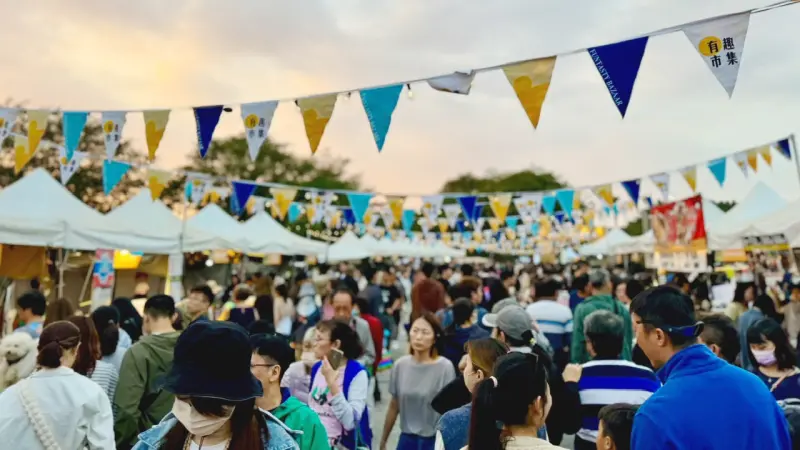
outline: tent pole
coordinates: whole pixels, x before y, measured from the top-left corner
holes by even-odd
[[[796,141],[794,132],[789,136],[789,140],[791,144],[791,150],[794,154],[794,159],[796,170],[797,170],[798,180],[800,183],[800,155],[798,155]]]
[[[59,259],[58,268],[59,278],[57,290],[58,298],[63,298],[64,294],[63,295],[64,289],[64,274],[66,262],[65,259],[66,256],[63,248],[59,248],[59,253],[58,251]]]

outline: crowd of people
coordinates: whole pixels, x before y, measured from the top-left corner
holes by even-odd
[[[387,449],[395,427],[399,430],[398,450],[518,450],[559,448],[566,435],[574,435],[574,449],[800,449],[800,377],[796,349],[800,316],[800,285],[784,284],[780,299],[756,280],[739,279],[733,301],[723,312],[707,311],[708,287],[679,275],[658,286],[651,274],[589,267],[585,262],[570,266],[452,265],[404,265],[364,260],[360,265],[321,266],[289,274],[256,273],[232,279],[228,288],[215,291],[213,283],[196,286],[180,301],[161,294],[122,298],[84,314],[62,299],[49,302],[36,290],[18,296],[14,339],[34,342],[35,370],[20,375],[0,393],[0,434],[4,448],[37,449],[231,449]],[[377,429],[375,403],[386,403],[383,429]],[[701,398],[715,406],[707,414],[694,407]],[[388,370],[388,391],[383,393],[377,375]],[[19,360],[6,355],[5,368]]]

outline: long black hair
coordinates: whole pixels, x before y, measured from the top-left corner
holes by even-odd
[[[473,401],[468,448],[484,450],[502,450],[509,436],[507,427],[524,425],[528,424],[530,406],[540,398],[542,399],[541,407],[546,409],[547,383],[547,370],[538,355],[513,352],[498,359],[495,365],[493,376],[481,382],[477,387]],[[544,425],[544,418],[539,426]]]
[[[112,302],[112,306],[116,308],[119,313],[119,327],[125,331],[131,338],[134,343],[142,336],[142,318],[134,306],[129,298],[121,297],[116,299]]]
[[[787,334],[775,320],[770,318],[764,318],[754,323],[747,331],[748,356],[753,366],[757,368],[759,365],[749,346],[752,344],[762,344],[768,341],[772,342],[776,348],[774,352],[778,365],[778,369],[785,370],[795,367],[797,363],[797,358],[794,350],[791,345]]]
[[[782,322],[782,319],[779,315],[775,307],[775,304],[770,296],[765,294],[761,294],[756,297],[753,303],[753,307],[759,309],[765,316],[773,319],[778,322]]]

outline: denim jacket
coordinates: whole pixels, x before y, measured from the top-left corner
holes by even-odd
[[[262,410],[259,412],[265,415],[269,433],[269,443],[265,445],[264,450],[299,450],[299,447],[293,436],[296,433],[271,414]],[[138,437],[139,440],[132,450],[156,450],[161,449],[167,434],[178,422],[173,414],[169,413],[160,423],[141,433]]]

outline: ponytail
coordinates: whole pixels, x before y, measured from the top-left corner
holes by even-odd
[[[58,368],[61,364],[61,359],[64,353],[64,350],[76,348],[80,342],[80,331],[78,327],[72,323],[67,321],[57,321],[45,327],[39,339],[38,348],[37,363],[40,367],[49,368]]]
[[[473,398],[470,425],[468,447],[470,449],[493,450],[502,450],[501,441],[501,435],[502,427],[497,421],[494,409],[495,397],[494,399],[495,389],[494,378],[487,378],[479,383],[477,387]]]

